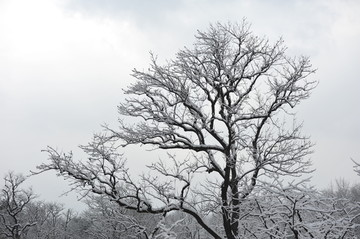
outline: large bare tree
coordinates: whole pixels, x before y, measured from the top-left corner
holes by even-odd
[[[223,238],[234,239],[240,237],[240,223],[243,217],[241,208],[248,198],[255,194],[257,188],[266,188],[268,184],[281,182],[281,176],[298,176],[311,171],[308,157],[312,150],[312,145],[308,138],[301,134],[301,124],[295,123],[293,108],[308,97],[317,83],[309,77],[314,71],[307,57],[289,57],[281,39],[273,43],[250,32],[249,24],[245,22],[238,24],[213,24],[205,31],[198,31],[193,47],[180,50],[174,59],[160,66],[155,56],[151,55],[151,64],[148,70],[143,71],[135,69],[132,74],[136,80],[125,92],[128,97],[118,108],[121,116],[119,129],[115,129],[105,126],[106,133],[95,135],[93,140],[87,145],[81,147],[89,156],[87,161],[74,160],[72,154],[64,154],[50,147],[46,150],[49,154],[49,161],[39,166],[39,172],[54,170],[72,181],[73,185],[96,194],[103,194],[122,207],[142,213],[163,214],[173,211],[181,211],[193,217],[209,236],[218,239]],[[131,176],[118,147],[134,145],[148,145],[156,149],[162,149],[169,152],[168,157],[148,166],[152,173],[143,175],[137,181]],[[207,216],[213,213],[221,213],[223,225],[219,228],[212,226]],[[183,160],[176,154],[179,150],[189,152]],[[137,119],[129,124],[131,118]]]

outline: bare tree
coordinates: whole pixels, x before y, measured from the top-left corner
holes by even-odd
[[[62,204],[54,202],[35,201],[26,205],[26,213],[24,217],[36,222],[36,225],[31,228],[27,234],[26,238],[29,239],[38,238],[36,239],[55,238],[66,238],[66,227],[70,220],[73,213],[70,209],[63,215],[64,208]]]
[[[83,218],[86,218],[90,222],[88,229],[87,227],[88,238],[101,238],[105,239],[122,238],[137,238],[135,239],[147,238],[153,230],[156,230],[157,223],[160,219],[160,217],[155,215],[149,215],[139,214],[133,211],[130,211],[123,208],[119,208],[117,204],[108,200],[109,199],[102,196],[91,196],[86,199],[86,202],[88,209],[83,214]]]
[[[342,213],[343,215],[347,214],[347,215],[352,217],[352,227],[348,229],[348,234],[360,235],[360,184],[349,185],[351,184],[343,178],[335,179],[335,183],[330,185],[330,187],[322,191],[322,195],[328,198],[334,199],[332,200],[337,202],[335,205],[337,209],[343,209]],[[349,210],[349,205],[355,205],[353,210]],[[352,212],[350,214],[346,212]]]
[[[316,83],[308,78],[314,71],[307,57],[291,58],[286,55],[282,39],[272,44],[267,39],[256,36],[250,31],[249,25],[245,21],[240,24],[212,24],[207,31],[198,31],[193,49],[187,48],[179,51],[175,58],[163,65],[158,64],[156,58],[152,54],[150,68],[146,71],[134,70],[132,75],[137,79],[125,92],[129,97],[118,108],[121,116],[119,129],[115,129],[105,126],[106,133],[95,135],[93,141],[81,147],[90,157],[86,162],[74,160],[72,154],[63,154],[50,147],[46,150],[49,155],[49,161],[39,166],[39,172],[54,170],[72,181],[73,185],[94,193],[105,195],[121,207],[141,213],[164,214],[174,211],[180,211],[191,216],[211,237],[233,239],[240,237],[240,223],[243,217],[241,207],[252,196],[258,187],[267,187],[265,181],[284,176],[298,176],[310,172],[308,156],[311,152],[312,145],[308,138],[301,134],[301,126],[295,122],[292,109],[309,96]],[[151,174],[144,174],[140,180],[135,180],[130,174],[118,149],[134,144],[145,145],[169,151],[169,158],[150,165]],[[220,212],[222,217],[222,228],[216,228],[209,224],[207,216],[213,212]],[[174,154],[180,150],[189,155],[184,160]],[[135,124],[126,123],[128,118],[136,118]]]
[[[301,182],[295,184],[291,183],[286,186],[279,186],[275,184],[269,185],[269,189],[251,196],[241,208],[242,214],[244,218],[240,222],[240,226],[243,238],[269,238],[273,239],[278,238],[352,238],[356,235],[352,229],[357,225],[356,220],[359,216],[359,208],[357,204],[343,198],[337,198],[325,196],[313,188],[307,186]]]
[[[5,184],[3,189],[1,190],[0,199],[2,205],[0,209],[0,235],[3,235],[8,238],[19,239],[24,237],[28,231],[32,226],[36,225],[36,221],[29,220],[25,220],[25,216],[28,204],[31,203],[35,196],[31,189],[22,189],[21,185],[26,179],[23,175],[10,172],[4,178]]]
[[[72,237],[68,235],[69,233],[69,226],[74,218],[76,218],[77,215],[78,214],[73,211],[75,210],[69,209],[62,215],[64,216],[63,225],[63,231],[64,237],[62,238],[67,239]]]

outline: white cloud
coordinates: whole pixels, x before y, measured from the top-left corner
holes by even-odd
[[[73,149],[80,143],[86,143],[92,133],[98,130],[103,122],[116,120],[116,107],[121,97],[121,88],[129,83],[131,69],[137,64],[141,67],[148,59],[142,59],[139,52],[147,51],[146,37],[128,22],[119,19],[93,18],[84,15],[80,12],[74,12],[70,13],[63,10],[57,1],[6,1],[0,3],[0,30],[1,34],[0,41],[0,104],[1,113],[0,122],[2,156],[0,160],[2,174],[10,169],[28,173],[47,156],[39,152],[49,144],[62,146],[65,150]]]

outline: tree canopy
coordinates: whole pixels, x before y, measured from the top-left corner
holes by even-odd
[[[301,124],[296,123],[293,108],[308,97],[317,84],[310,75],[315,72],[308,57],[288,57],[282,38],[272,44],[269,40],[252,34],[249,23],[244,21],[239,24],[213,24],[205,31],[197,31],[194,46],[179,51],[175,58],[159,65],[157,59],[152,53],[149,70],[133,70],[134,83],[125,90],[126,100],[119,105],[120,123],[116,129],[105,126],[105,133],[96,134],[90,143],[81,147],[88,155],[88,160],[78,161],[74,159],[72,153],[64,154],[48,146],[49,161],[37,167],[40,172],[54,170],[72,182],[74,186],[88,192],[103,195],[121,207],[143,213],[167,215],[170,211],[180,211],[192,217],[208,235],[214,238],[269,238],[302,237],[316,237],[320,235],[344,235],[343,227],[323,219],[326,210],[321,206],[316,217],[310,217],[304,208],[323,205],[321,200],[310,201],[310,191],[297,183],[283,184],[284,177],[299,176],[311,172],[309,156],[312,151],[312,142],[301,133]],[[146,145],[169,152],[168,157],[148,166],[150,173],[135,179],[129,172],[121,151],[134,144]],[[221,227],[214,227],[210,218],[217,214],[221,219]],[[172,153],[181,150],[189,153],[185,159],[181,159]],[[262,203],[266,194],[269,201],[268,205]],[[249,225],[249,221],[261,224]],[[256,228],[250,231],[249,226]]]

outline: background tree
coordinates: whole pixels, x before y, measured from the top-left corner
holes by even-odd
[[[353,226],[349,229],[349,233],[356,235],[360,235],[360,207],[359,209],[360,201],[360,184],[349,185],[351,184],[343,178],[338,178],[340,179],[336,179],[334,184],[332,183],[329,188],[322,190],[322,196],[329,198],[333,198],[333,200],[337,202],[335,206],[339,209],[342,209],[349,205],[355,205],[351,215],[353,219],[352,220]],[[350,211],[345,209],[343,212],[344,213]]]
[[[157,223],[160,219],[160,216],[143,214],[136,213],[136,212],[127,210],[124,208],[119,208],[117,204],[109,200],[102,195],[98,196],[90,196],[85,200],[88,207],[88,209],[82,213],[82,217],[85,218],[89,221],[89,225],[86,231],[88,234],[88,238],[101,238],[105,239],[122,238],[135,238],[137,239],[146,238],[157,228]]]
[[[21,188],[22,185],[26,178],[21,174],[16,174],[10,171],[4,178],[5,183],[0,195],[1,208],[0,209],[0,234],[8,238],[18,239],[22,238],[26,238],[26,235],[29,229],[35,225],[36,225],[36,221],[32,220],[28,217],[26,217],[27,213],[27,206],[34,200],[35,196],[31,189],[25,189]]]
[[[30,229],[27,235],[27,239],[39,238],[37,239],[54,238],[62,238],[66,239],[67,231],[67,226],[73,217],[73,213],[71,209],[69,209],[65,212],[64,206],[58,203],[54,202],[35,201],[28,205],[27,206],[27,213],[26,217],[30,217],[32,221],[36,221],[36,225]]]
[[[176,211],[167,216],[165,222],[168,227],[173,226],[172,230],[176,233],[176,239],[183,239],[187,238],[190,239],[209,238],[209,236],[204,229],[197,224],[193,217],[184,213]],[[209,218],[209,224],[212,224]]]
[[[261,191],[251,196],[241,208],[243,219],[240,226],[243,238],[343,238],[353,238],[357,234],[352,230],[356,225],[356,220],[359,215],[359,209],[358,205],[345,198],[335,198],[324,195],[315,189],[307,186],[302,181],[298,183],[280,187],[273,185],[269,185],[270,190]]]
[[[242,207],[255,193],[257,188],[268,189],[269,182],[278,183],[281,176],[298,176],[310,172],[308,156],[311,152],[311,142],[301,134],[301,126],[294,122],[292,109],[308,96],[317,83],[307,78],[314,71],[307,57],[291,58],[286,55],[282,39],[272,44],[267,39],[255,36],[245,21],[240,24],[212,24],[207,31],[198,31],[193,49],[187,48],[179,51],[174,60],[169,61],[164,65],[158,65],[156,58],[152,55],[150,68],[146,71],[133,70],[133,75],[137,80],[125,92],[128,96],[125,102],[119,106],[119,111],[122,116],[119,129],[105,127],[106,133],[95,135],[93,141],[81,148],[90,156],[88,161],[75,161],[71,154],[63,154],[49,147],[46,151],[49,155],[49,161],[37,167],[40,171],[55,170],[60,174],[71,180],[74,185],[97,194],[105,195],[121,207],[141,213],[166,214],[172,211],[181,211],[190,216],[209,234],[214,238],[239,239],[242,217]],[[121,155],[118,151],[119,146],[125,147],[133,144],[148,145],[153,148],[163,149],[174,152],[167,159],[150,165],[151,174],[143,174],[140,180],[135,180],[130,174]],[[209,224],[207,214],[220,213],[222,220],[222,228],[216,228]],[[184,160],[174,154],[180,150],[188,154]],[[139,119],[133,124],[126,124],[127,117]]]

